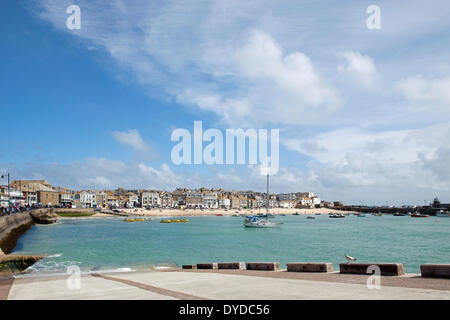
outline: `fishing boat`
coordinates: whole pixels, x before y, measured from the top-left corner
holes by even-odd
[[[418,213],[415,213],[411,214],[411,217],[418,218],[426,218],[430,217],[429,215]]]
[[[448,212],[441,210],[440,210],[436,212],[436,216],[439,217],[450,217],[450,212],[446,211]]]
[[[269,216],[269,174],[267,174],[267,185],[266,214],[264,215],[259,214],[259,216],[246,216],[244,219],[244,225],[245,227],[254,228],[265,228],[276,227],[281,225],[281,223],[277,222],[270,221],[268,220]]]

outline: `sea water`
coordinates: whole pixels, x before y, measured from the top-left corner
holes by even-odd
[[[450,219],[438,217],[420,218],[385,216],[379,217],[375,216],[357,217],[352,215],[342,219],[330,219],[327,215],[315,216],[317,219],[308,219],[304,216],[289,216],[276,217],[273,221],[283,221],[282,226],[274,228],[244,228],[242,217],[222,216],[190,217],[188,223],[159,223],[160,219],[154,217],[152,221],[134,222],[124,222],[122,218],[80,218],[62,219],[55,225],[35,225],[20,238],[13,253],[22,254],[48,254],[49,256],[31,267],[29,271],[36,274],[65,272],[68,266],[77,265],[84,272],[100,272],[106,270],[126,271],[136,268],[163,268],[167,266],[200,263],[241,261],[246,262],[271,261],[280,262],[283,268],[288,262],[332,262],[337,270],[339,263],[345,262],[345,253],[358,259],[358,262],[387,262],[404,263],[406,272],[419,274],[421,263],[450,263],[450,243],[449,239]]]

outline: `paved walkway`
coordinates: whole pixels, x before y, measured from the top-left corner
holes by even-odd
[[[82,275],[80,289],[68,289],[66,276],[53,277],[25,278],[15,279],[13,283],[8,285],[3,281],[3,288],[10,286],[7,295],[7,299],[155,299],[185,299],[189,300],[204,299],[244,300],[253,299],[356,299],[435,299],[439,300],[450,299],[450,290],[419,287],[408,287],[404,285],[409,280],[402,280],[403,284],[392,285],[383,285],[384,279],[400,279],[400,277],[382,277],[381,288],[369,290],[365,283],[366,276],[346,277],[351,283],[343,281],[343,275],[335,274],[328,275],[320,274],[308,274],[309,279],[290,278],[292,273],[282,272],[259,272],[249,271],[239,274],[235,272],[163,271],[141,271],[137,272]],[[450,284],[450,279],[429,279],[443,284],[444,288]],[[0,300],[2,294],[7,289],[0,289]],[[324,280],[324,276],[330,277]]]

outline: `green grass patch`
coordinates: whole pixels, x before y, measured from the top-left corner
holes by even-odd
[[[59,216],[64,217],[86,217],[94,215],[94,212],[90,213],[73,212],[69,212],[67,213],[55,213]]]

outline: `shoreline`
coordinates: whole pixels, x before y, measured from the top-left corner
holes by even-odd
[[[179,209],[153,209],[149,210],[141,208],[131,208],[129,209],[121,209],[120,212],[132,216],[155,217],[180,217],[217,216],[217,214],[221,214],[223,216],[230,216],[243,214],[246,215],[255,215],[259,213],[265,214],[265,208],[257,209],[243,209],[239,210],[231,209],[226,210],[224,209],[207,209],[201,210],[187,209],[183,210]],[[278,215],[292,215],[297,212],[300,215],[310,215],[321,214],[325,215],[331,213],[344,213],[344,211],[326,208],[304,209],[296,209],[274,208],[269,210],[269,214]],[[106,212],[98,212],[90,217],[118,217],[118,215]],[[345,211],[346,213],[359,214],[355,211]]]

